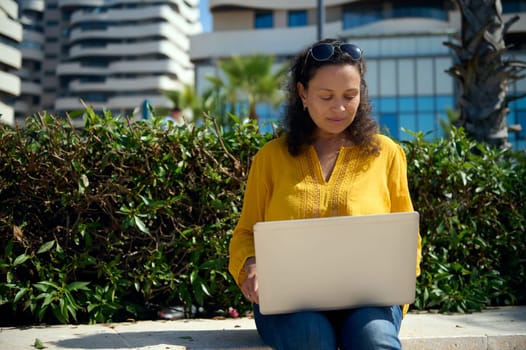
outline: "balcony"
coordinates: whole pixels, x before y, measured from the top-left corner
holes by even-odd
[[[144,100],[148,100],[151,105],[155,107],[159,107],[172,108],[173,102],[166,97],[162,95],[141,95],[139,96],[135,95],[133,96],[117,96],[109,99],[107,104],[108,108],[113,109],[132,109],[136,108],[139,110]]]
[[[43,45],[45,42],[45,37],[43,33],[43,32],[35,30],[31,28],[24,28],[23,31],[23,42],[30,42],[35,44],[33,45]]]
[[[178,31],[174,29],[172,25],[165,22],[160,23],[144,25],[140,26],[140,30],[137,30],[137,26],[109,26],[105,29],[76,29],[72,31],[71,30],[69,43],[73,43],[87,39],[97,39],[101,41],[105,41],[105,39],[118,39],[122,40],[157,36],[166,38],[173,42],[177,43],[180,47],[187,50],[189,46],[189,38]]]
[[[22,56],[24,60],[29,60],[41,62],[44,60],[44,54],[42,50],[35,49],[31,48],[22,48],[21,51]]]
[[[21,79],[17,76],[16,75],[0,71],[0,92],[1,92],[14,96],[19,96],[21,91]]]
[[[192,83],[194,75],[192,70],[182,66],[180,63],[174,60],[136,60],[134,61],[116,61],[105,67],[86,66],[79,63],[63,63],[58,66],[57,71],[57,75],[62,76],[96,75],[105,76],[116,75],[120,73],[125,74],[150,74],[165,75],[170,74],[178,77],[184,83]]]
[[[77,45],[72,46],[70,50],[69,57],[73,59],[77,58],[93,56],[109,57],[114,56],[120,57],[131,56],[143,56],[153,54],[162,54],[168,57],[179,60],[184,65],[188,63],[187,53],[183,51],[173,43],[166,40],[161,41],[129,43],[103,43],[97,46]]]
[[[40,96],[43,93],[41,84],[33,82],[27,81],[22,81],[21,86],[21,94],[26,95]]]
[[[17,69],[21,68],[22,56],[21,52],[17,49],[11,46],[6,45],[0,42],[0,64],[6,65],[13,68]]]
[[[21,42],[23,34],[23,28],[21,24],[9,17],[5,16],[3,12],[0,12],[0,32],[3,36],[11,39],[17,42]],[[15,17],[16,19],[16,12]]]
[[[64,8],[68,7],[72,8],[87,7],[93,7],[104,6],[105,4],[105,0],[59,0],[58,4],[60,8]]]
[[[75,80],[70,83],[68,87],[70,92],[74,93],[93,92],[91,91],[104,92],[114,92],[118,91],[121,94],[125,92],[141,91],[148,90],[154,90],[158,91],[163,90],[175,90],[181,88],[181,83],[168,77],[161,76],[157,77],[144,77],[122,78],[108,78],[101,82],[84,82],[79,80]]]
[[[10,125],[14,125],[14,111],[12,107],[8,105],[4,104],[0,99],[0,123],[2,123]]]
[[[79,63],[60,63],[57,67],[56,71],[58,76],[77,75],[104,75],[108,74],[108,68],[106,67],[86,66]]]
[[[97,11],[89,11],[87,10],[76,12],[71,16],[71,24],[76,24],[84,22],[101,21],[115,22],[132,21],[143,21],[148,18],[161,18],[168,11],[173,11],[167,6],[156,6],[151,4],[145,3],[141,7],[121,9],[108,9],[103,12]]]
[[[111,97],[105,102],[91,102],[88,100],[84,100],[85,104],[97,110],[107,109],[114,110],[126,110],[130,111],[135,110],[139,116],[141,106],[145,100],[148,100],[152,106],[159,107],[170,108],[173,103],[166,97],[162,95],[156,95],[140,94],[142,95],[121,96]],[[66,98],[57,98],[55,105],[55,109],[58,111],[70,111],[84,109],[84,107],[80,101],[82,99],[75,97],[68,97]]]
[[[43,12],[45,8],[45,1],[43,0],[26,0],[24,1],[23,2],[23,10],[30,10],[38,12]]]
[[[9,0],[3,0],[1,4],[1,7],[6,14],[10,17],[13,18],[17,18],[18,16],[18,8],[17,1]],[[0,23],[2,22],[1,20]]]

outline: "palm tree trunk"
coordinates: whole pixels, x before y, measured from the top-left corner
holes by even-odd
[[[252,120],[258,120],[259,118],[256,111],[256,104],[255,102],[251,102],[249,108],[249,119]]]
[[[509,147],[506,118],[508,111],[508,104],[511,99],[507,97],[509,84],[512,80],[517,78],[517,66],[504,60],[503,54],[506,50],[504,35],[511,24],[516,21],[516,17],[507,23],[503,23],[501,0],[455,0],[460,9],[462,17],[460,45],[449,43],[444,43],[455,51],[457,58],[457,63],[447,71],[458,81],[458,105],[460,112],[458,126],[464,127],[466,133],[478,141],[501,147]]]

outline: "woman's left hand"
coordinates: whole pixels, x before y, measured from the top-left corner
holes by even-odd
[[[241,286],[241,290],[245,297],[249,300],[254,303],[259,303],[259,299],[258,286],[256,266],[256,261],[255,257],[251,257],[245,262],[244,269],[246,273],[246,279],[242,282]]]

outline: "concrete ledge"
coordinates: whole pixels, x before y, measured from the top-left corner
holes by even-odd
[[[234,349],[265,350],[269,348],[262,344],[257,333],[253,319],[246,318],[211,320],[200,319],[169,321],[145,321],[130,323],[87,325],[43,326],[24,328],[0,328],[0,350],[33,350],[36,338],[41,341],[46,350],[80,350],[84,349],[111,350],[128,349],[157,350],[212,349]],[[472,350],[526,350],[526,306],[519,307],[497,308],[486,310],[480,313],[453,315],[435,314],[431,313],[419,314],[409,313],[404,320],[400,335],[404,350],[447,350],[452,349]]]
[[[491,350],[526,349],[526,306],[515,307],[491,308],[479,313],[450,315],[425,313],[421,314],[409,313],[403,322],[400,336],[405,350],[432,350],[436,349]]]

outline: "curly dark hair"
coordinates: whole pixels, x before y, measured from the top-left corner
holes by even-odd
[[[360,90],[360,100],[354,121],[346,130],[349,139],[356,145],[363,146],[365,152],[371,154],[378,154],[379,150],[374,140],[374,136],[378,131],[377,123],[371,116],[372,107],[369,101],[366,82],[363,78],[366,68],[363,56],[358,60],[353,60],[350,55],[335,47],[333,55],[328,60],[320,61],[311,58],[310,48],[319,43],[329,43],[336,46],[345,42],[335,39],[325,39],[315,43],[296,56],[292,61],[287,88],[288,95],[284,123],[284,128],[287,135],[288,152],[294,156],[299,155],[306,147],[314,142],[314,134],[316,127],[307,110],[305,110],[297,89],[297,83],[301,82],[306,89],[318,69],[324,66],[349,64],[358,67],[361,79]]]

